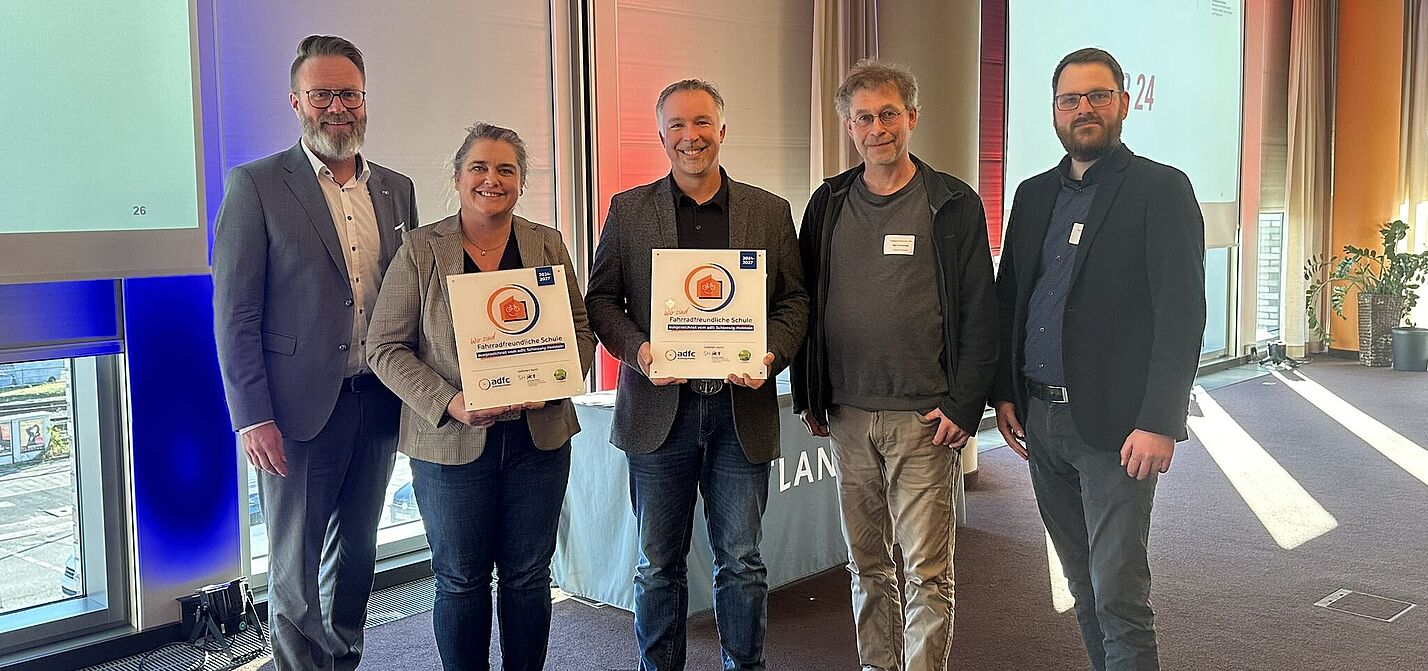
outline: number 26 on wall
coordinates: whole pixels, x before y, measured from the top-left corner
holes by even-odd
[[[1153,74],[1149,75],[1143,74],[1136,75],[1136,83],[1135,87],[1136,91],[1134,107],[1135,110],[1141,110],[1152,111],[1154,102],[1156,76]]]

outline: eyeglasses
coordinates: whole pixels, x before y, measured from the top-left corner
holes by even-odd
[[[353,109],[360,108],[364,104],[365,92],[361,90],[310,89],[303,92],[306,96],[310,105],[318,109],[327,109],[332,103],[335,98],[341,101],[342,106],[347,109]]]
[[[883,111],[876,115],[868,113],[860,114],[852,118],[855,125],[864,128],[870,126],[875,118],[879,120],[885,126],[893,124],[906,111],[889,109]]]
[[[1085,97],[1092,107],[1104,107],[1110,104],[1118,91],[1110,89],[1099,89],[1083,93],[1071,93],[1056,95],[1053,99],[1057,109],[1063,111],[1075,110],[1079,106],[1081,97]]]

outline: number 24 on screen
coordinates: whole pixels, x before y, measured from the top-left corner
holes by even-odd
[[[1156,76],[1153,74],[1149,75],[1143,74],[1136,74],[1135,97],[1134,110],[1142,110],[1151,111],[1153,107],[1155,91]]]

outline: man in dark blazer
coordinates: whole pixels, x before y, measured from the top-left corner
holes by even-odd
[[[418,222],[411,179],[360,157],[366,123],[364,64],[359,49],[341,37],[311,36],[301,42],[291,70],[290,105],[302,124],[302,140],[290,149],[232,169],[215,229],[213,270],[216,342],[232,423],[250,463],[259,470],[259,488],[269,543],[269,611],[276,669],[351,669],[361,660],[363,629],[375,562],[375,536],[395,450],[400,403],[367,368],[364,340],[381,278],[400,243],[400,234]]]
[[[725,668],[763,670],[767,583],[759,548],[762,515],[767,502],[770,463],[781,454],[775,375],[787,366],[803,339],[808,307],[789,202],[762,189],[730,180],[719,165],[718,150],[724,136],[723,101],[711,83],[691,79],[673,83],[661,93],[656,106],[661,138],[672,168],[669,176],[614,196],[595,256],[586,298],[591,326],[602,343],[621,363],[611,442],[628,454],[632,503],[640,533],[641,555],[635,578],[635,630],[643,671],[668,671],[685,667],[686,569],[696,493],[702,493],[714,560],[714,603]],[[663,248],[766,249],[767,273],[767,379],[685,380],[649,378],[651,250]]]
[[[1119,139],[1129,103],[1120,66],[1109,53],[1089,47],[1065,56],[1053,74],[1053,124],[1068,154],[1057,167],[1027,180],[1017,188],[1004,243],[997,286],[1002,343],[1000,367],[990,398],[1003,438],[1029,465],[1038,505],[1073,594],[1084,643],[1095,670],[1159,669],[1151,604],[1147,543],[1156,477],[1169,469],[1176,441],[1185,440],[1187,409],[1205,323],[1203,219],[1189,180],[1180,170],[1134,155]]]

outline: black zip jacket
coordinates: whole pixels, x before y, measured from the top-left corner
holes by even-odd
[[[947,376],[948,395],[938,405],[944,415],[968,433],[975,433],[985,407],[984,402],[998,363],[997,328],[997,307],[984,211],[980,198],[966,182],[933,169],[912,155],[920,179],[924,180],[933,222],[932,240],[939,282],[936,288],[942,308],[944,341],[942,367]],[[853,180],[861,178],[864,168],[862,164],[827,180],[811,197],[804,214],[799,236],[800,254],[811,301],[807,339],[790,367],[794,413],[810,410],[819,422],[826,425],[831,393],[826,360],[824,312],[828,295],[828,267],[832,235]],[[842,272],[856,272],[856,269],[838,269]]]

